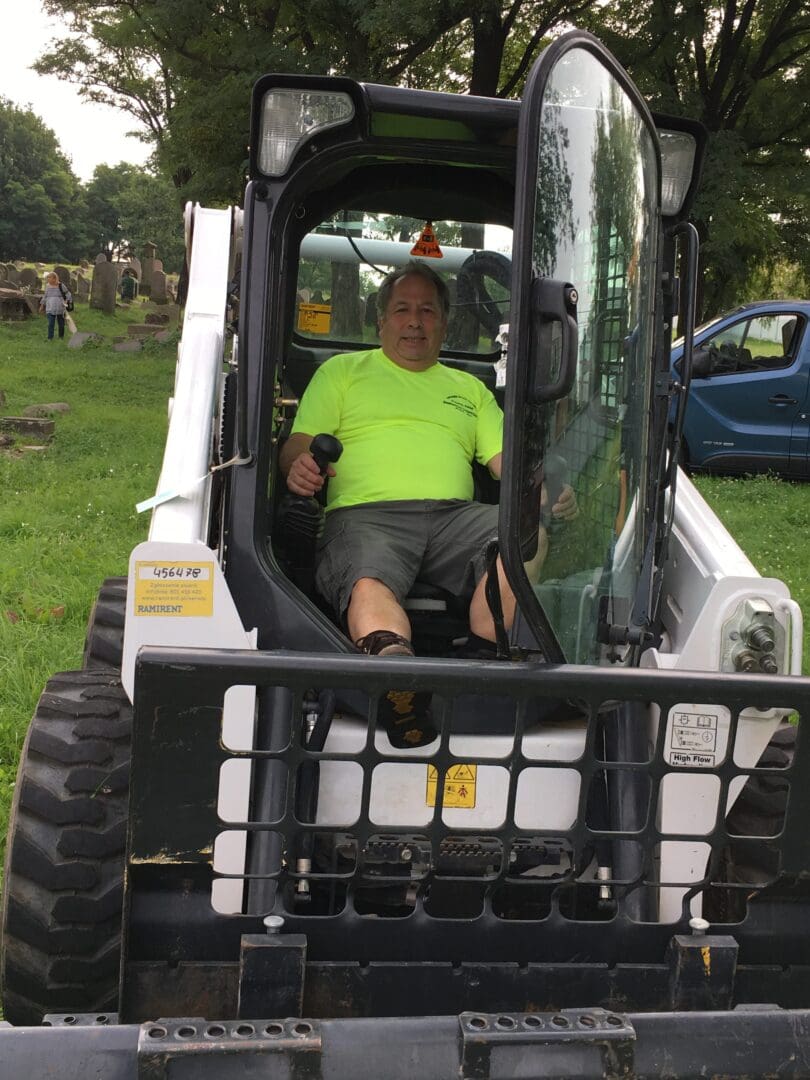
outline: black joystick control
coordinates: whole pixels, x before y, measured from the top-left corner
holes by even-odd
[[[322,476],[326,475],[328,466],[336,462],[341,456],[343,449],[341,442],[333,436],[326,434],[318,434],[313,439],[310,445],[310,451],[319,469]]]
[[[324,518],[323,504],[326,485],[317,496],[305,496],[289,493],[284,498],[280,511],[280,525],[285,546],[297,561],[301,558],[305,564],[311,564],[314,559],[315,545],[323,530]],[[344,449],[338,439],[328,434],[319,434],[313,438],[309,448],[322,476],[326,476],[329,465],[337,461]]]

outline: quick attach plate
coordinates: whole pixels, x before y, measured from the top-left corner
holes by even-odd
[[[209,1021],[198,1018],[158,1021],[141,1025],[138,1046],[138,1080],[221,1080],[229,1068],[243,1080],[265,1080],[269,1073],[268,1056],[274,1056],[272,1075],[279,1080],[306,1080],[321,1076],[321,1032],[316,1021],[300,1019],[271,1020]]]
[[[489,1014],[466,1012],[459,1016],[462,1045],[461,1077],[465,1080],[505,1080],[518,1076],[544,1077],[587,1076],[613,1078],[633,1076],[635,1030],[625,1016],[599,1008],[577,1010],[563,1010],[553,1013],[503,1013]]]

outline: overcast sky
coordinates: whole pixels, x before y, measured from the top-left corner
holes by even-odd
[[[125,134],[136,125],[128,115],[111,108],[82,102],[73,86],[61,83],[55,76],[39,76],[29,67],[47,47],[64,29],[62,24],[45,16],[38,0],[1,0],[4,17],[0,38],[0,95],[21,107],[29,106],[55,134],[76,175],[85,182],[90,179],[96,166],[103,163],[113,165],[123,160],[142,165],[148,155],[148,147]]]

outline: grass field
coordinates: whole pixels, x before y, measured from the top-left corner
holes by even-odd
[[[148,346],[140,353],[118,353],[110,348],[114,336],[126,336],[126,322],[142,322],[144,309],[138,304],[109,317],[78,304],[73,316],[80,330],[93,330],[110,340],[72,351],[64,341],[46,342],[45,318],[0,324],[0,387],[6,399],[0,413],[17,416],[30,404],[66,402],[71,411],[57,417],[54,438],[44,451],[21,449],[30,439],[18,439],[16,447],[0,449],[0,757],[0,835],[5,836],[5,822],[19,751],[33,707],[49,675],[80,666],[87,615],[99,585],[105,577],[125,573],[130,550],[147,532],[149,515],[138,517],[134,503],[154,493],[165,437],[167,400],[173,385],[176,345]]]
[[[16,416],[29,404],[64,401],[71,411],[57,418],[55,437],[45,450],[0,449],[0,824],[2,841],[19,751],[38,695],[50,674],[80,666],[87,616],[100,583],[106,577],[125,573],[130,549],[146,535],[149,519],[136,515],[134,503],[154,493],[166,430],[166,405],[173,386],[175,345],[152,346],[139,353],[115,353],[108,343],[73,351],[63,342],[46,343],[44,318],[21,323],[0,323],[0,387],[7,397],[1,413]],[[764,477],[748,479],[698,479],[698,486],[763,575],[784,579],[810,621],[810,551],[804,541],[810,530],[810,487]],[[110,338],[125,334],[127,321],[142,321],[144,311],[139,305],[108,318],[81,305],[74,314],[79,328],[93,330]],[[810,632],[805,637],[805,672],[810,671]]]

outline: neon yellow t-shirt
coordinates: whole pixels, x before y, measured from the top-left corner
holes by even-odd
[[[486,464],[502,449],[503,415],[491,391],[475,376],[437,363],[423,371],[407,371],[388,359],[381,348],[371,350],[334,356],[318,368],[301,400],[292,431],[314,435],[324,433],[336,436],[343,445],[343,454],[335,466],[336,476],[329,481],[327,510],[377,501],[436,499],[473,499],[472,460]]]

